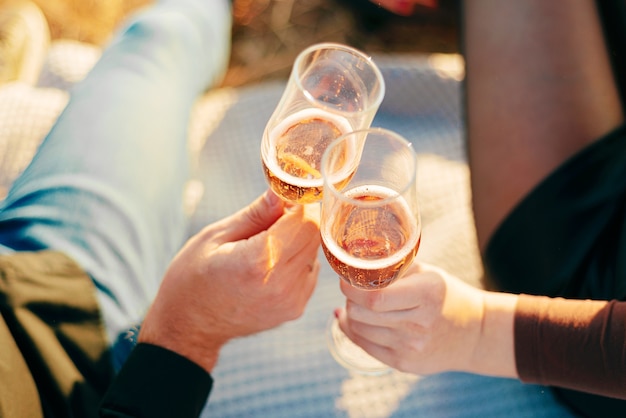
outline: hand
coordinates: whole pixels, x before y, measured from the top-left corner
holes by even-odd
[[[484,312],[484,292],[437,268],[416,262],[409,269],[405,275],[386,288],[373,291],[359,290],[341,280],[341,290],[347,298],[346,309],[339,312],[340,327],[346,335],[370,354],[387,364],[401,371],[425,375],[451,370],[475,371]]]
[[[221,346],[231,339],[252,334],[275,327],[284,322],[298,318],[303,312],[317,282],[319,263],[316,258],[320,241],[318,226],[315,221],[307,219],[302,206],[287,207],[269,190],[248,207],[231,216],[209,226],[190,239],[174,259],[166,273],[156,298],[144,320],[138,341],[150,343],[170,349],[197,363],[210,373],[214,366]]]

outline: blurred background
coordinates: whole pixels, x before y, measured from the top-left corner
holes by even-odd
[[[401,17],[389,13],[367,0],[234,0],[233,46],[230,67],[223,84],[230,86],[238,86],[270,79],[286,77],[297,54],[308,45],[318,42],[327,41],[346,43],[370,53],[381,52],[397,52],[408,53],[431,52],[453,53],[458,51],[458,0],[439,0],[437,9],[422,6],[417,7],[412,17]],[[32,0],[40,6],[48,21],[53,39],[71,39],[104,46],[112,32],[128,14],[152,2],[151,0]],[[0,0],[1,5],[12,0]]]

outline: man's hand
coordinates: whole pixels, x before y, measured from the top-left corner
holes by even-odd
[[[167,348],[188,358],[210,372],[216,363],[220,348],[231,339],[252,334],[272,328],[301,315],[315,287],[319,270],[319,263],[316,258],[320,242],[318,224],[305,216],[304,208],[300,206],[288,207],[269,190],[249,206],[235,214],[207,227],[190,239],[174,259],[166,273],[158,294],[144,321],[138,340]]]

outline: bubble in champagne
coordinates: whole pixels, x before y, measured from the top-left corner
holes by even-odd
[[[341,246],[350,254],[360,259],[379,259],[388,257],[404,246],[406,241],[403,222],[396,214],[396,211],[381,207],[366,208],[352,208],[346,218],[343,226],[344,236]]]

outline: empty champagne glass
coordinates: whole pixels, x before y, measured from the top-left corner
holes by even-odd
[[[401,276],[414,258],[419,248],[421,237],[421,227],[416,186],[417,157],[412,145],[397,133],[379,128],[371,128],[346,134],[331,143],[324,153],[321,167],[324,191],[321,210],[320,227],[323,251],[330,265],[341,279],[361,289],[374,290],[388,286]],[[350,370],[365,374],[380,374],[392,369],[370,356],[346,337],[333,317],[327,331],[329,348],[336,360]]]
[[[328,144],[345,133],[369,127],[383,98],[385,88],[382,74],[370,57],[351,47],[334,43],[322,43],[310,47],[301,52],[296,59],[284,92],[263,133],[261,152],[264,174],[272,190],[284,200],[300,204],[305,204],[319,201],[322,195],[323,183],[320,171],[321,158]]]

